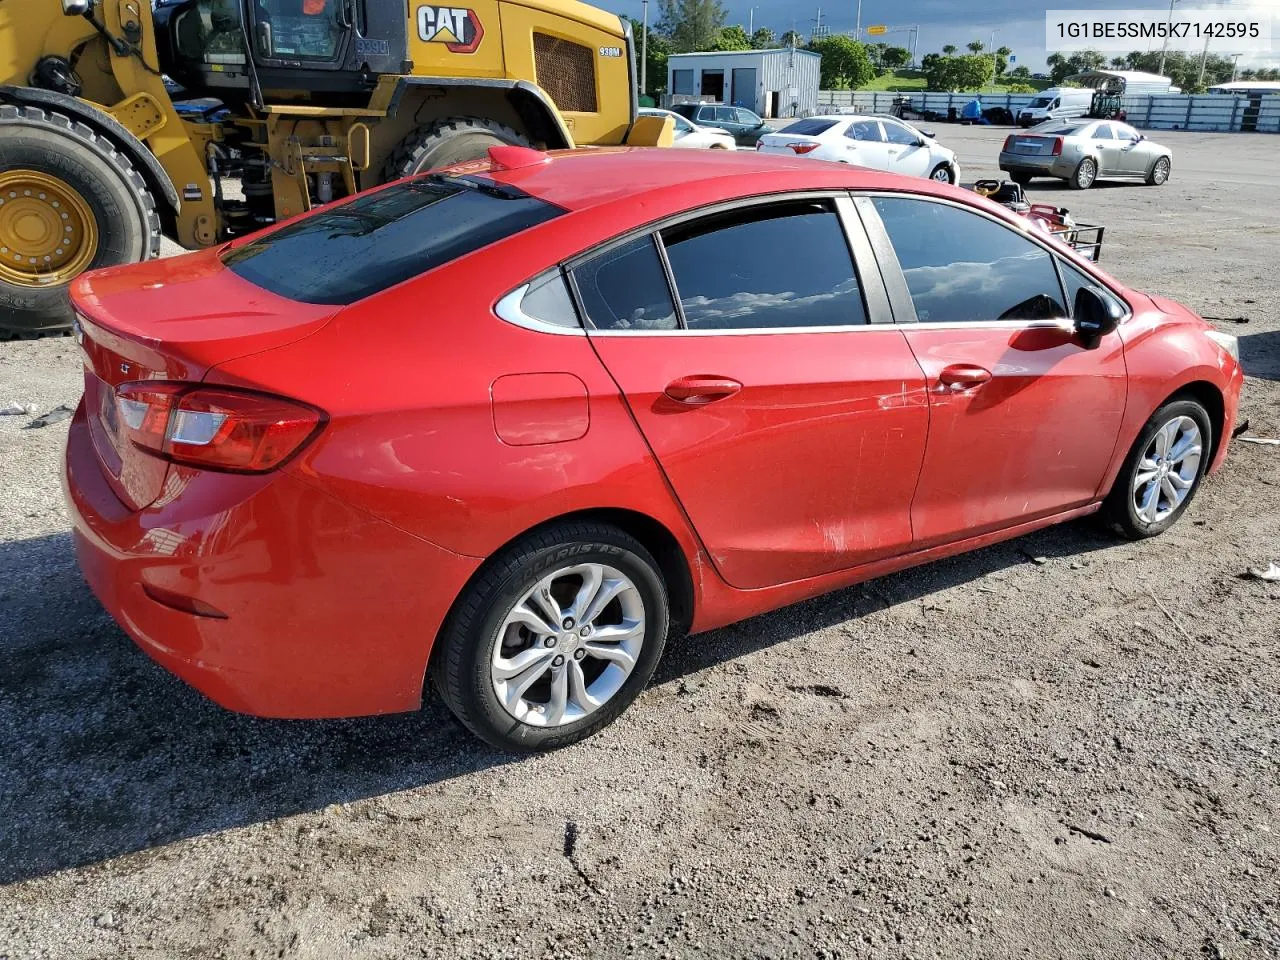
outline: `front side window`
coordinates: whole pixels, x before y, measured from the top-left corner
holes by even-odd
[[[663,230],[662,236],[687,327],[691,330],[708,330],[845,326],[868,322],[859,284],[842,226],[831,201],[793,201],[759,206],[708,217]]]
[[[223,253],[221,262],[240,277],[275,294],[301,302],[342,305],[349,304],[562,214],[562,208],[479,178],[453,178],[433,175],[397,183],[338,205],[327,207]]]
[[[1113,294],[1104,286],[1064,261],[1059,260],[1059,264],[1065,285],[1067,302],[1074,313],[1074,304],[1076,295],[1082,287],[1090,287],[1102,295],[1105,300],[1111,305],[1116,315],[1121,315],[1127,312],[1127,307]]]
[[[338,54],[338,47],[345,29],[341,19],[346,15],[343,9],[345,0],[255,0],[261,54],[272,58],[332,60]]]
[[[593,327],[600,330],[646,332],[673,330],[679,326],[666,275],[652,235],[646,235],[604,251],[574,270],[574,278],[583,308]]]
[[[913,146],[918,145],[920,139],[917,135],[901,125],[887,121],[882,124],[888,142],[896,144]]]
[[[1046,250],[1011,229],[974,212],[938,202],[882,196],[873,200],[899,261],[920,322],[982,322],[1016,320],[1026,321],[1063,318],[1068,315],[1053,258]]]

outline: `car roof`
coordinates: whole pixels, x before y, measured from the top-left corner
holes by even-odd
[[[571,211],[581,211],[620,202],[637,207],[652,199],[653,207],[692,206],[731,197],[810,189],[881,189],[954,196],[954,188],[950,191],[924,178],[901,176],[849,165],[818,163],[810,159],[744,151],[681,151],[659,148],[606,147],[547,152],[547,161],[513,169],[493,169],[489,159],[454,166],[454,172],[485,176]],[[663,199],[663,194],[679,194],[670,204]]]

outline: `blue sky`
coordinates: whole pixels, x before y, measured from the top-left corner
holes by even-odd
[[[1019,62],[1036,72],[1044,69],[1046,53],[1044,47],[1046,9],[1168,9],[1167,0],[1060,0],[1051,4],[1011,0],[984,0],[980,3],[959,3],[946,0],[862,0],[862,27],[877,23],[892,26],[920,25],[918,53],[935,52],[949,42],[962,49],[967,42],[977,40],[990,45],[992,29],[996,30],[996,46],[1010,46]],[[746,28],[749,8],[754,5],[755,26],[770,26],[779,36],[794,25],[805,37],[811,32],[818,7],[818,0],[724,0],[730,24],[740,23]],[[855,29],[856,0],[822,3],[822,20],[836,33]],[[597,0],[588,1],[640,18],[641,0],[616,0],[611,4]],[[900,33],[883,37],[885,41],[906,46],[908,34]],[[1250,0],[1248,6],[1280,6],[1280,0]],[[650,17],[658,16],[658,0],[652,0],[649,6]],[[1277,55],[1273,53],[1270,63],[1275,64]]]

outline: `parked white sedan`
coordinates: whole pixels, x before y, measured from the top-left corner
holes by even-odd
[[[757,143],[757,150],[764,153],[795,155],[846,163],[912,176],[927,177],[940,182],[958,183],[960,171],[955,153],[914,128],[895,119],[871,116],[841,115],[837,116],[817,116],[798,120],[776,133],[767,134]]]
[[[736,150],[736,143],[734,137],[723,129],[698,125],[674,112],[656,108],[640,108],[639,114],[672,118],[675,125],[674,136],[672,146],[676,148]]]

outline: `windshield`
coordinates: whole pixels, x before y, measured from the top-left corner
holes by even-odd
[[[1044,108],[1049,106],[1052,102],[1052,98],[1048,97],[1036,97],[1030,102],[1029,106],[1032,108]]]
[[[806,118],[798,121],[782,129],[781,133],[796,135],[817,136],[834,126],[836,121],[828,119],[814,118]]]
[[[222,263],[243,279],[280,296],[306,303],[347,305],[564,213],[561,208],[484,179],[434,175],[399,183],[322,210],[224,253]]]

